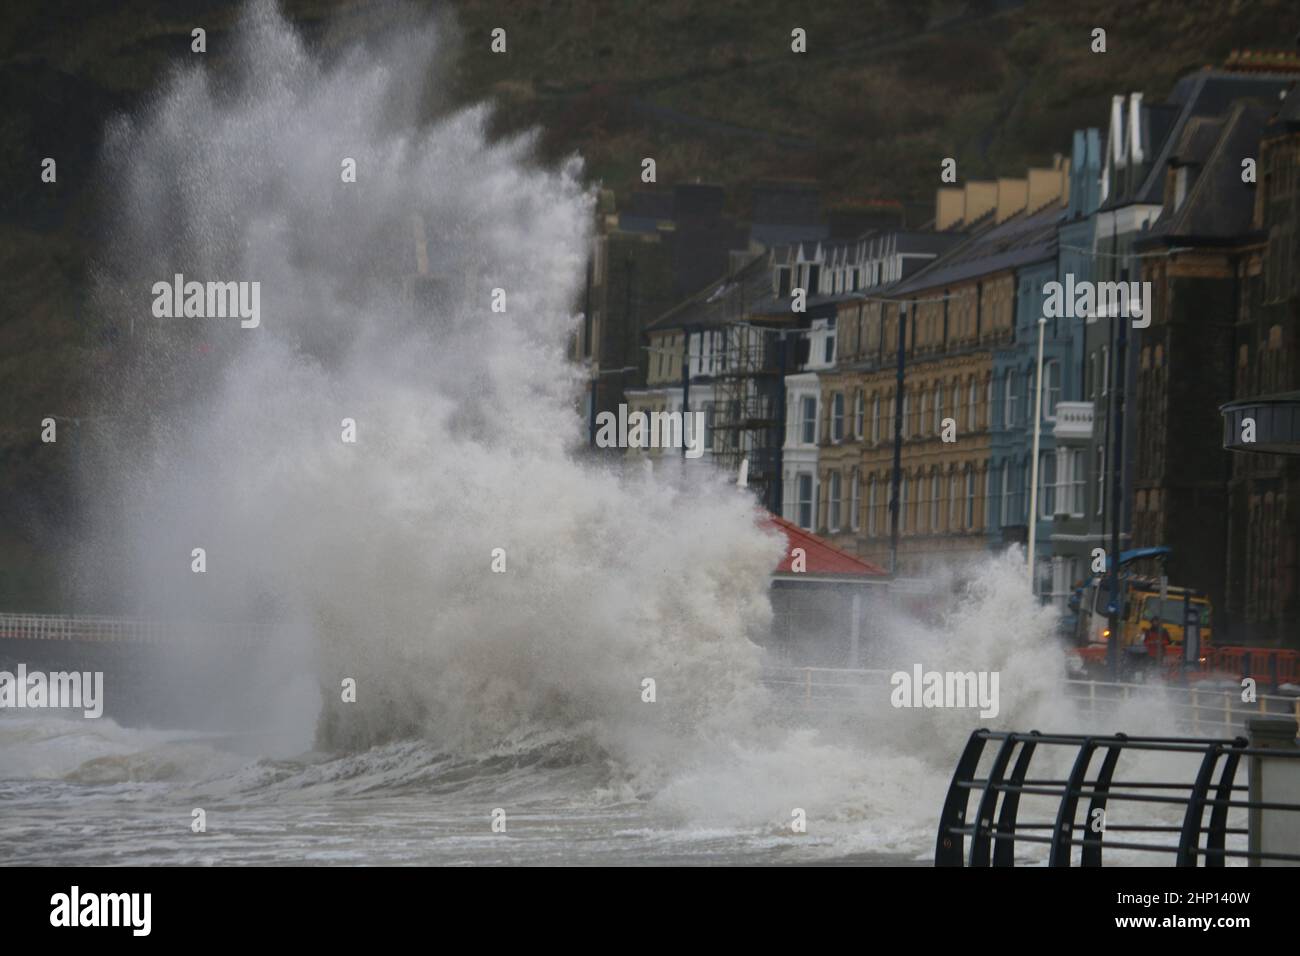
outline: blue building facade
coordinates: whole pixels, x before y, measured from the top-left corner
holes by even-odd
[[[1048,210],[1027,215],[1016,252],[1014,337],[1009,344],[994,350],[990,385],[992,414],[989,495],[989,547],[994,549],[1027,544],[1033,468],[1032,458],[1037,366],[1038,319],[1043,315],[1044,289],[1058,277],[1058,228],[1066,213],[1055,204]],[[1040,593],[1050,593],[1051,535],[1056,504],[1056,454],[1053,432],[1057,404],[1069,397],[1072,386],[1066,373],[1076,348],[1068,322],[1049,319],[1044,330],[1044,374],[1038,474],[1038,520],[1035,535],[1036,562]]]
[[[1100,471],[1093,431],[1096,424],[1092,393],[1098,387],[1096,361],[1087,348],[1089,328],[1087,316],[1060,320],[1069,324],[1069,359],[1063,367],[1063,397],[1053,427],[1058,487],[1056,509],[1050,532],[1053,575],[1052,593],[1063,608],[1070,591],[1090,573],[1092,549],[1100,543],[1089,522],[1097,515],[1100,498],[1096,480]],[[1070,193],[1066,215],[1058,230],[1058,282],[1097,282],[1096,214],[1101,202],[1102,138],[1097,127],[1074,131],[1071,160]]]

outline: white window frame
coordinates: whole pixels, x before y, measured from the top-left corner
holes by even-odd
[[[949,500],[948,531],[955,531],[960,530],[960,521],[962,514],[962,507],[958,472],[954,471],[949,476]]]
[[[1015,427],[1016,393],[1015,393],[1017,378],[1015,369],[1007,369],[1004,378],[1004,388],[1003,427],[1008,429]]]
[[[877,514],[877,480],[874,474],[868,477],[867,512],[867,536],[873,538],[877,536],[878,529]]]
[[[1041,452],[1039,466],[1039,520],[1050,520],[1054,517],[1056,510],[1056,455],[1049,452]],[[1052,475],[1048,476],[1048,466],[1050,462]]]
[[[936,471],[931,474],[931,489],[932,499],[931,504],[930,529],[933,534],[941,531],[940,527],[942,515],[942,476]]]
[[[966,469],[966,486],[964,524],[965,530],[973,530],[975,526],[975,469],[968,465]]]
[[[855,467],[850,470],[850,502],[849,525],[850,530],[856,532],[860,530],[861,523],[860,518],[860,471]]]
[[[1069,500],[1071,517],[1083,517],[1086,507],[1086,458],[1084,450],[1080,448],[1067,449],[1070,465],[1071,483],[1071,491]]]
[[[839,470],[831,470],[828,477],[827,516],[827,529],[833,532],[839,532],[842,516],[841,512],[842,502],[842,476]]]
[[[1002,527],[1011,525],[1010,517],[1014,511],[1012,506],[1013,498],[1013,469],[1012,460],[1007,458],[1002,465],[1002,494],[1001,513],[1000,517]]]
[[[796,483],[795,520],[799,527],[812,532],[815,521],[816,483],[813,475],[808,472],[801,472],[796,475]],[[803,522],[805,506],[808,511],[808,523]],[[807,483],[807,498],[803,494],[805,479]]]
[[[917,510],[915,525],[917,534],[922,534],[928,531],[928,520],[929,514],[928,510],[926,480],[923,473],[918,473],[917,478],[916,506]]]
[[[803,395],[800,400],[799,444],[816,445],[817,436],[818,398],[814,395]]]
[[[1044,421],[1053,422],[1057,419],[1055,414],[1061,388],[1060,362],[1054,359],[1044,363],[1044,372],[1042,417]]]

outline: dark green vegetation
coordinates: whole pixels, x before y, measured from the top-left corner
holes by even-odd
[[[1074,127],[1105,124],[1110,94],[1138,89],[1157,101],[1180,73],[1222,60],[1234,48],[1289,47],[1300,25],[1288,0],[1056,0],[1025,3],[951,0],[750,0],[466,0],[450,9],[458,38],[442,89],[450,103],[492,100],[502,132],[540,125],[539,156],[548,161],[577,151],[593,177],[622,192],[635,185],[642,156],[656,157],[661,184],[698,179],[740,186],[759,178],[817,177],[834,203],[850,206],[876,199],[931,200],[943,156],[956,157],[961,179],[1016,174],[1067,150]],[[121,342],[99,321],[86,291],[97,235],[97,199],[113,184],[95,182],[95,158],[105,118],[138,105],[171,66],[191,64],[190,29],[208,29],[207,66],[220,73],[227,64],[226,40],[239,5],[199,0],[7,0],[0,27],[0,371],[0,607],[37,609],[59,604],[58,556],[75,530],[78,488],[72,477],[77,437],[94,424],[62,422],[57,446],[40,444],[40,419],[50,414],[76,418],[96,414],[90,375]],[[396,6],[362,0],[287,0],[284,7],[315,45],[327,51],[390,26],[403,15]],[[489,32],[499,25],[507,30],[509,49],[504,57],[488,53]],[[58,159],[58,184],[40,183],[40,161],[47,155]],[[790,30],[797,25],[808,32],[808,54],[790,53]],[[1107,54],[1089,51],[1091,29],[1107,29]],[[733,191],[737,212],[744,213],[744,189]],[[431,97],[430,114],[446,105]]]

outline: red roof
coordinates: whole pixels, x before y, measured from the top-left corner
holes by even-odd
[[[805,553],[805,570],[799,574],[818,575],[837,575],[850,577],[882,576],[888,574],[884,569],[838,548],[821,538],[774,514],[767,513],[765,524],[778,528],[785,533],[787,540],[786,554],[775,570],[776,574],[792,574],[792,554],[794,547],[802,548]]]

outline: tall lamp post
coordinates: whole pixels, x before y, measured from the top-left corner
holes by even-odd
[[[1034,419],[1031,468],[1030,510],[1028,524],[1028,563],[1031,594],[1036,593],[1035,556],[1040,443],[1042,404],[1044,340],[1046,317],[1039,317],[1038,324],[1037,359],[1036,366]]]

